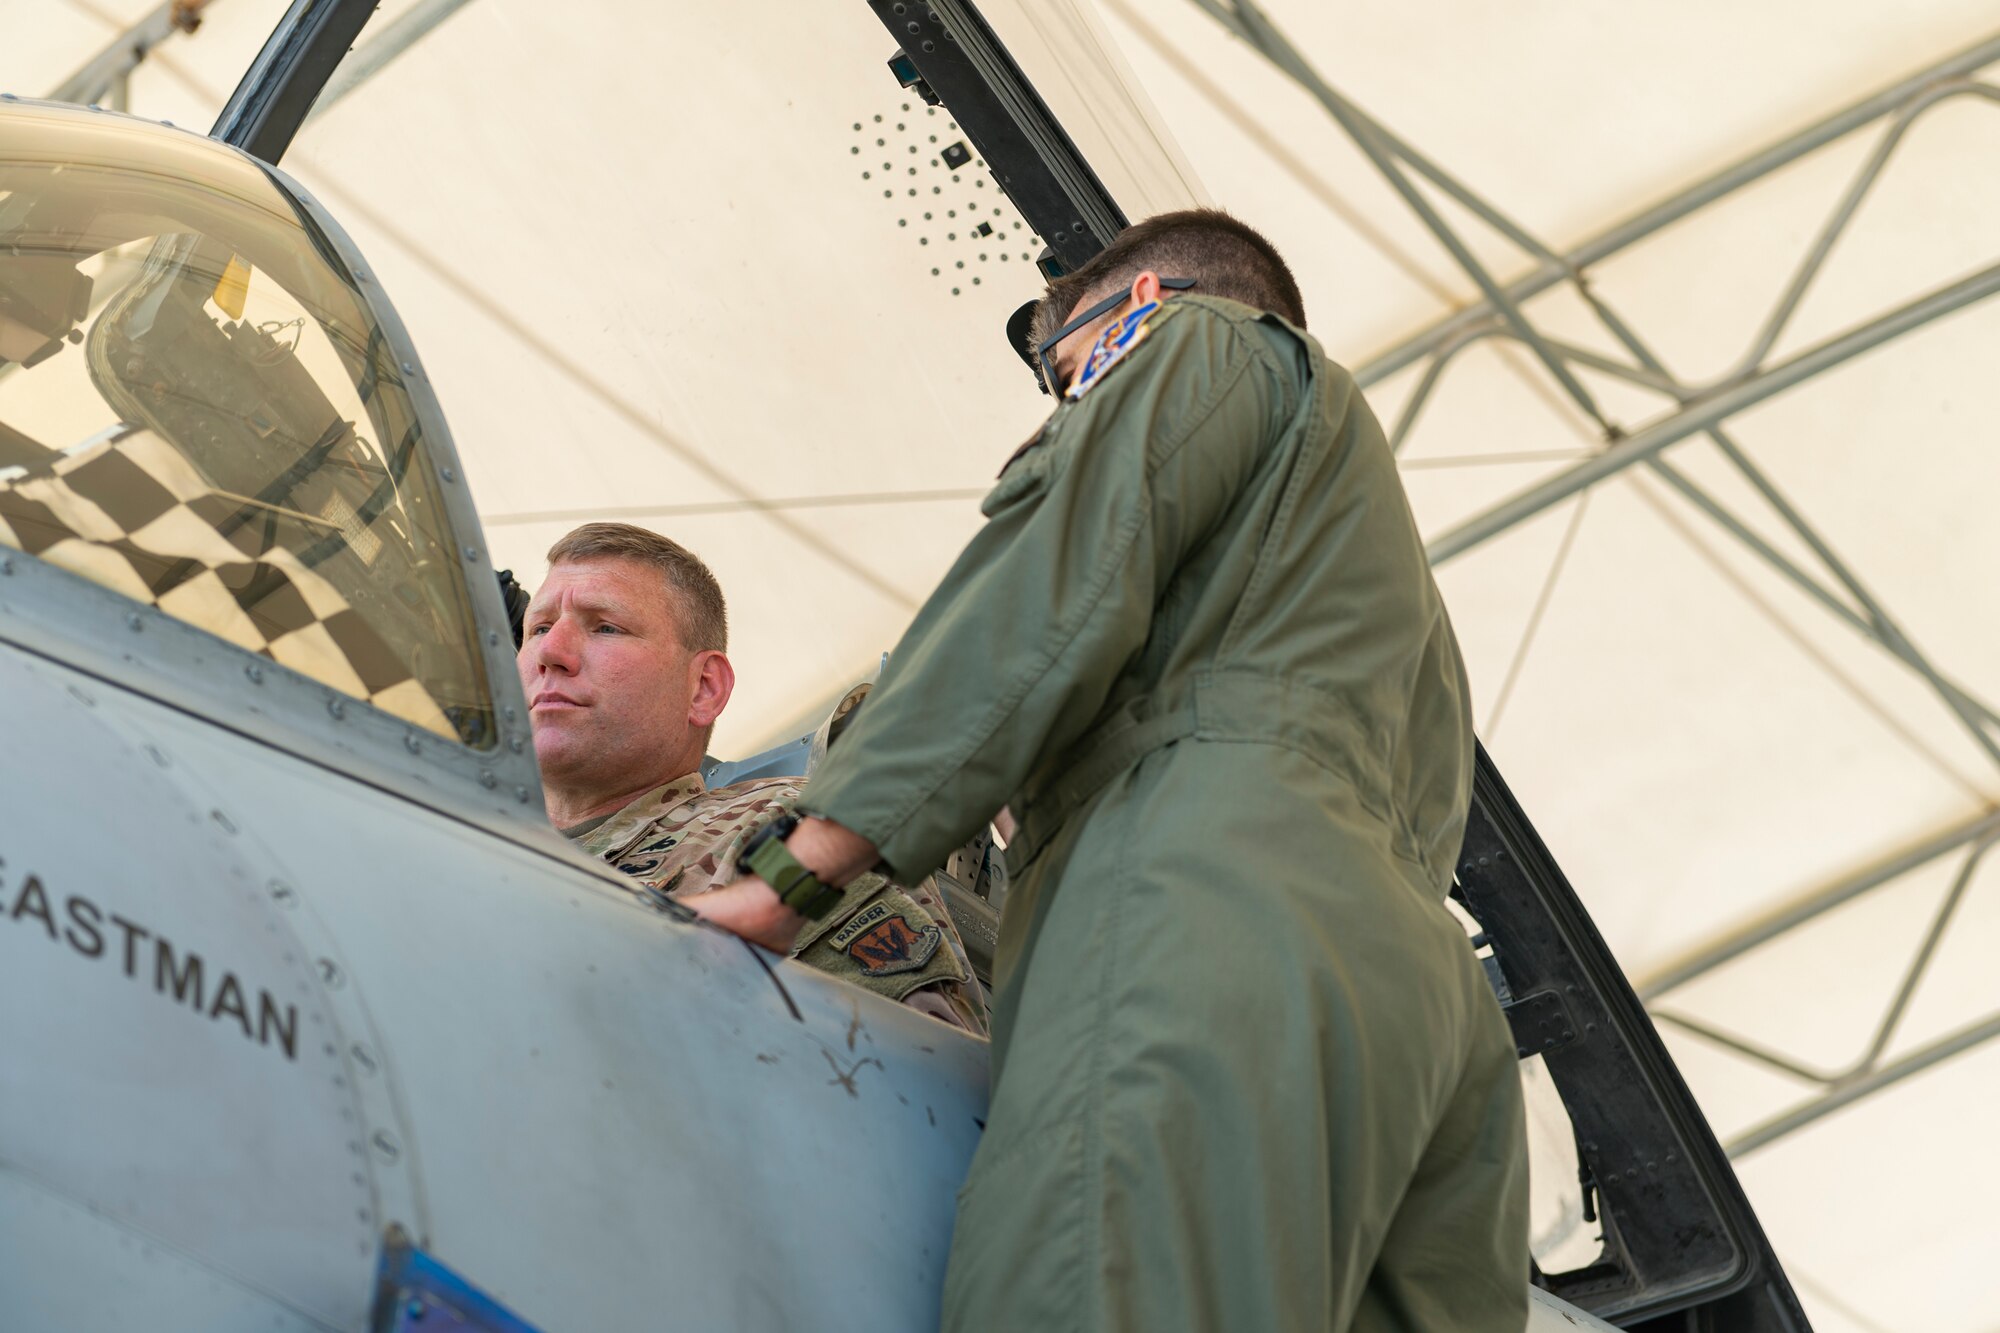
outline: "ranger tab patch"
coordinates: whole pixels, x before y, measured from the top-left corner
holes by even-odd
[[[941,943],[942,933],[936,924],[917,925],[879,900],[859,912],[830,937],[831,947],[845,953],[870,976],[885,976],[921,970],[929,962]]]
[[[1108,325],[1090,352],[1081,371],[1066,393],[1068,399],[1077,400],[1095,386],[1110,369],[1121,361],[1144,340],[1149,331],[1148,320],[1162,309],[1160,301],[1152,301],[1130,312]]]

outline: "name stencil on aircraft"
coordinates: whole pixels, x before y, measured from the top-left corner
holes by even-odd
[[[144,985],[150,974],[152,991],[215,1022],[235,1022],[245,1038],[262,1046],[276,1046],[289,1062],[297,1059],[298,1010],[296,1004],[279,1004],[268,989],[257,987],[253,997],[234,969],[222,968],[211,990],[207,982],[217,974],[200,953],[188,948],[177,948],[165,934],[135,922],[80,894],[60,895],[60,920],[55,896],[41,876],[27,871],[15,892],[5,893],[5,880],[0,878],[0,902],[8,903],[6,918],[15,928],[42,929],[52,944],[66,945],[83,960],[121,963],[124,977]]]

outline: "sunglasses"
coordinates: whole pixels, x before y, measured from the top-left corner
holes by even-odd
[[[1127,289],[1116,292],[1078,314],[1036,347],[1033,366],[1042,394],[1054,394],[1058,378],[1051,352],[1066,337],[1122,304],[1131,293]],[[1196,286],[1194,279],[1161,277],[1158,282],[1163,289],[1185,290]]]

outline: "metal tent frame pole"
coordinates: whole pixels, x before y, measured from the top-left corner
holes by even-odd
[[[47,94],[47,100],[93,106],[109,96],[114,110],[126,110],[129,99],[129,77],[156,47],[177,33],[191,34],[199,27],[201,11],[213,0],[165,0],[151,11],[111,40],[100,52]]]
[[[1604,441],[1595,454],[1450,529],[1427,545],[1433,564],[1443,564],[1632,468],[1643,464],[1694,509],[1833,616],[1922,679],[1990,761],[2000,767],[2000,715],[1936,668],[1829,543],[1723,428],[1731,417],[2000,292],[2000,263],[1988,266],[1771,364],[1771,353],[1836,246],[1913,126],[1935,107],[1963,97],[2000,104],[2000,88],[1971,77],[2000,59],[2000,35],[1985,39],[1764,149],[1560,254],[1335,91],[1251,0],[1191,0],[1321,103],[1481,293],[1483,298],[1364,364],[1355,377],[1365,388],[1422,361],[1426,363],[1389,436],[1399,451],[1457,354],[1495,336],[1525,345]],[[1729,371],[1706,385],[1684,384],[1657,359],[1634,330],[1590,290],[1587,268],[1844,137],[1883,120],[1887,127],[1823,223],[1748,347]],[[1985,854],[2000,833],[2000,811],[1990,810],[1878,867],[1848,878],[1765,920],[1740,928],[1651,979],[1642,992],[1649,1001],[1953,850],[1967,848],[1966,858],[1861,1055],[1842,1070],[1822,1071],[1722,1029],[1661,1009],[1655,1016],[1740,1055],[1820,1085],[1824,1091],[1728,1144],[1732,1156],[1748,1153],[2000,1035],[2000,1015],[1990,1016],[1886,1065],[1884,1055]],[[1804,569],[1662,456],[1670,446],[1703,434],[1823,566],[1823,575]],[[1541,333],[1523,307],[1533,297],[1561,283],[1570,283],[1613,340],[1632,357],[1629,363]],[[1421,177],[1525,252],[1537,266],[1511,282],[1499,283],[1424,196],[1412,177]],[[1666,415],[1630,433],[1608,418],[1574,373],[1580,366],[1658,394],[1670,403]]]
[[[1793,135],[1745,157],[1671,197],[1643,209],[1554,259],[1544,259],[1531,271],[1503,286],[1502,295],[1519,304],[1704,208],[1822,148],[1901,109],[1934,86],[1973,74],[2000,60],[2000,33],[1995,34],[1825,117]],[[1433,353],[1452,338],[1493,318],[1495,310],[1482,302],[1461,310],[1364,363],[1355,373],[1364,388]],[[1223,10],[1222,0],[1193,0],[1243,36]]]

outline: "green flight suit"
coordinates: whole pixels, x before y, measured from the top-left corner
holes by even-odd
[[[1184,295],[1149,317],[1143,341],[1055,414],[983,501],[988,519],[893,653],[881,683],[799,803],[873,839],[899,879],[921,878],[1005,802],[1019,818],[996,968],[992,1110],[961,1201],[944,1296],[947,1330],[1522,1330],[1528,1301],[1527,1159],[1514,1043],[1462,928],[1443,903],[1461,841],[1472,767],[1469,703],[1456,644],[1381,432],[1350,376],[1281,319],[1223,300]]]

